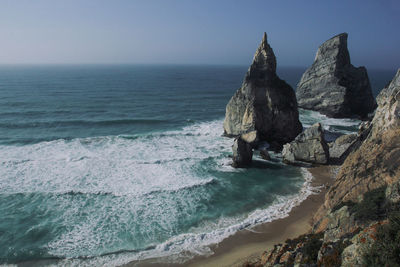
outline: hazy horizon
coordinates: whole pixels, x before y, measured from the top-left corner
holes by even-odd
[[[118,65],[122,64],[135,65],[248,65],[251,61],[254,53],[261,40],[263,32],[267,32],[269,42],[277,57],[278,67],[307,67],[311,65],[319,45],[333,36],[343,32],[349,32],[348,45],[353,66],[365,66],[369,69],[398,69],[400,60],[400,37],[396,32],[400,21],[397,15],[400,10],[400,3],[396,1],[336,1],[331,3],[312,1],[305,3],[285,1],[276,2],[254,1],[250,2],[242,1],[181,1],[177,0],[165,1],[77,1],[7,1],[1,1],[0,20],[0,32],[3,40],[0,44],[0,65]]]

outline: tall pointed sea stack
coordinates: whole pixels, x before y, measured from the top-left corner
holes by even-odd
[[[347,47],[347,33],[342,33],[328,40],[320,46],[316,55],[314,62],[311,67],[307,69],[298,85],[296,92],[299,107],[318,111],[328,116],[337,118],[354,117],[365,118],[375,109],[376,105],[372,92],[367,72],[365,67],[354,67],[350,61],[350,56]]]
[[[247,72],[241,87],[230,100],[226,108],[226,114],[224,124],[224,130],[226,135],[231,136],[238,136],[245,133],[256,131],[259,139],[271,142],[276,142],[282,145],[291,141],[302,131],[302,126],[300,122],[295,94],[293,89],[284,81],[279,78],[276,73],[276,59],[273,51],[267,41],[267,36],[265,32],[262,41],[254,56],[252,64]]]

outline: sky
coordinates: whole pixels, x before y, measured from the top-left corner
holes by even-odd
[[[353,65],[378,69],[396,69],[400,67],[400,0],[309,0],[305,1],[269,0],[91,0],[0,0],[0,64],[179,64],[211,64],[246,65],[250,64],[254,53],[261,40],[263,32],[267,32],[269,42],[277,57],[278,66],[308,66],[312,63],[319,45],[336,34],[349,32],[348,45]]]

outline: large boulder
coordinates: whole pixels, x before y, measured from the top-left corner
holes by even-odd
[[[226,114],[224,124],[224,129],[225,135],[235,137],[251,132],[257,131],[256,135],[259,141],[276,142],[282,145],[293,140],[302,130],[302,126],[299,120],[299,116],[296,98],[294,91],[287,83],[279,78],[276,73],[276,59],[273,51],[267,41],[267,35],[264,33],[263,39],[254,56],[252,64],[248,70],[241,87],[230,100],[226,108]]]
[[[329,152],[330,162],[336,164],[341,164],[347,156],[353,149],[353,148],[356,144],[358,142],[359,138],[357,134],[346,134],[348,135],[343,135],[339,137],[333,142],[329,143]]]
[[[367,118],[369,113],[373,112],[376,106],[375,100],[373,96],[367,72],[365,67],[355,67],[351,64],[350,59],[349,52],[347,48],[347,33],[342,33],[328,40],[320,46],[317,53],[313,64],[303,75],[297,87],[296,94],[299,107],[306,109],[315,110],[330,117],[340,118],[351,117]]]
[[[283,146],[282,154],[284,162],[289,163],[295,163],[299,161],[311,163],[322,164],[328,163],[329,157],[329,149],[324,137],[324,132],[322,127],[320,123],[317,123],[312,126],[296,137],[296,139],[290,143]]]
[[[232,166],[236,168],[241,168],[249,166],[251,164],[252,160],[253,153],[251,144],[250,144],[245,141],[240,137],[234,140],[234,143],[232,147],[233,153],[233,161]]]

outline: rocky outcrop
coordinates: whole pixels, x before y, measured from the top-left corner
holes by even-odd
[[[277,142],[282,145],[293,140],[302,131],[302,126],[300,122],[295,94],[292,88],[284,81],[279,78],[276,73],[276,59],[273,51],[268,43],[265,32],[263,39],[254,56],[252,64],[247,72],[241,87],[230,100],[226,108],[226,114],[224,122],[224,131],[227,136],[232,136],[236,137],[246,133],[256,131],[260,141]]]
[[[234,143],[232,147],[233,153],[233,161],[232,166],[236,168],[240,168],[249,166],[251,163],[253,154],[252,147],[249,143],[245,141],[240,137],[234,140]]]
[[[261,158],[265,160],[271,160],[271,156],[270,156],[268,151],[267,148],[261,148],[260,150],[259,148]]]
[[[358,139],[359,138],[357,134],[347,134],[349,135],[344,135],[339,137],[333,142],[329,143],[329,151],[330,163],[335,164],[341,164],[347,156],[352,150],[353,146],[357,143]]]
[[[342,208],[329,214],[323,219],[327,221],[327,225],[324,234],[324,241],[329,242],[340,239],[345,235],[349,233],[355,233],[359,227],[355,219],[353,214],[350,214],[349,207],[344,205]]]
[[[365,265],[363,261],[363,255],[367,250],[376,240],[377,230],[380,225],[388,223],[385,221],[381,222],[373,223],[365,228],[357,234],[348,242],[352,243],[344,249],[341,255],[342,262],[341,266],[346,267],[363,266]]]
[[[253,131],[240,135],[241,139],[249,144],[254,147],[255,146],[256,146],[259,141],[259,137],[257,131]]]
[[[371,128],[364,130],[369,133],[358,149],[353,152],[347,157],[340,170],[337,176],[334,184],[327,193],[324,204],[316,214],[315,219],[317,221],[326,216],[328,211],[341,202],[351,201],[356,202],[360,200],[359,197],[369,191],[385,185],[390,185],[397,182],[400,178],[400,77],[400,70],[398,70],[394,78],[388,86],[384,88],[377,98],[378,106],[374,117],[369,126]]]
[[[396,252],[400,249],[398,235],[400,228],[400,127],[400,69],[389,85],[382,90],[377,99],[378,107],[372,122],[362,124],[357,139],[360,144],[349,154],[336,177],[334,185],[330,187],[325,197],[325,201],[314,217],[312,232],[308,234],[276,246],[271,250],[264,253],[259,261],[248,266],[256,266],[300,266],[398,266],[400,261]]]
[[[377,98],[378,107],[376,111],[373,119],[371,123],[373,125],[371,138],[376,138],[390,130],[395,130],[400,129],[400,68],[392,80],[380,93]]]
[[[347,33],[342,33],[328,40],[320,46],[316,55],[314,62],[311,67],[307,69],[298,85],[296,92],[299,107],[306,109],[315,110],[331,117],[341,118],[346,117],[356,117],[365,118],[375,109],[376,103],[373,96],[367,72],[364,67],[354,67],[350,61],[350,56],[347,47]]]
[[[295,163],[298,161],[309,162],[307,163],[325,164],[328,162],[329,156],[329,149],[324,137],[324,132],[320,122],[312,126],[296,137],[295,140],[288,144],[284,145],[282,152],[282,156],[285,163]]]

